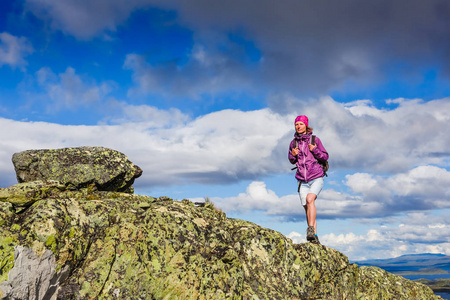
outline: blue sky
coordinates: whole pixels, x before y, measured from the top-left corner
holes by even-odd
[[[281,232],[297,242],[305,241],[306,221],[296,191],[296,183],[286,154],[294,133],[293,121],[297,115],[307,114],[314,131],[329,152],[331,169],[317,201],[319,235],[323,244],[341,251],[352,260],[395,257],[400,255],[426,252],[450,254],[450,171],[450,136],[446,133],[450,119],[450,5],[447,1],[257,1],[182,1],[132,0],[126,1],[27,0],[0,2],[0,187],[6,187],[17,183],[10,157],[16,152],[33,149],[85,146],[102,146],[121,151],[145,171],[135,183],[136,193],[197,201],[208,197],[230,217],[245,219]]]

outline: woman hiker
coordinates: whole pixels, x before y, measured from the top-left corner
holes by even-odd
[[[315,201],[323,187],[324,182],[323,178],[325,174],[323,169],[317,160],[327,161],[329,157],[327,152],[319,138],[315,137],[315,142],[311,140],[313,129],[308,126],[308,119],[304,114],[295,118],[295,131],[294,138],[290,144],[288,157],[290,162],[297,165],[297,169],[295,177],[298,181],[298,190],[301,201],[306,213],[307,225],[307,240],[314,243],[319,243],[317,232],[316,212]]]

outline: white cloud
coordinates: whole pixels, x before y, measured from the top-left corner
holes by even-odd
[[[289,195],[281,198],[276,195],[275,192],[267,188],[265,182],[255,181],[248,185],[245,193],[241,193],[235,197],[229,197],[225,198],[213,197],[211,199],[213,203],[227,213],[232,212],[238,212],[242,213],[251,211],[260,210],[265,212],[269,215],[299,215],[304,212],[299,199],[297,195]]]
[[[114,83],[110,82],[104,82],[98,83],[86,76],[76,74],[75,69],[68,67],[64,73],[56,74],[48,68],[42,68],[36,72],[36,81],[39,87],[43,90],[43,94],[39,96],[46,107],[48,111],[55,112],[65,109],[73,110],[83,106],[88,107],[103,102],[107,96],[114,88]]]
[[[450,208],[450,204],[448,200],[450,181],[449,177],[450,173],[443,169],[432,166],[422,166],[405,173],[387,177],[373,177],[368,174],[360,174],[348,175],[346,184],[356,193],[361,195],[348,194],[330,189],[324,189],[316,201],[316,206],[321,218],[325,219],[346,218],[350,219],[367,217],[368,218],[376,218],[382,215],[386,217],[414,211],[429,210],[440,208]],[[243,213],[256,210],[262,211],[269,216],[276,216],[289,221],[298,221],[304,219],[304,213],[297,194],[292,194],[280,197],[273,191],[267,188],[265,182],[252,182],[247,188],[246,192],[233,197],[222,198],[216,197],[211,198],[216,205],[226,212],[236,212]],[[413,182],[411,187],[401,184],[402,180]],[[421,181],[415,181],[415,174],[420,174]],[[431,172],[421,172],[421,170],[431,170]],[[375,231],[370,239],[375,239]],[[423,176],[428,173],[428,177]],[[402,178],[400,182],[397,178]],[[363,183],[367,182],[367,186]]]
[[[8,65],[13,68],[18,67],[23,67],[27,65],[27,63],[24,58],[26,56],[34,52],[32,45],[25,37],[16,37],[6,32],[2,32],[4,33],[0,33],[0,67],[4,65]]]
[[[386,109],[375,108],[370,101],[359,101],[349,104],[339,103],[328,97],[306,101],[292,99],[284,103],[289,111],[308,115],[311,125],[324,144],[330,155],[331,173],[334,166],[357,170],[366,170],[371,172],[388,173],[404,172],[415,166],[431,164],[449,166],[450,148],[450,136],[445,133],[445,129],[450,118],[450,98],[446,98],[425,102],[417,100],[402,100],[397,107]]]
[[[377,187],[377,181],[373,178],[371,174],[363,173],[357,173],[355,174],[346,176],[347,180],[347,185],[352,188],[352,190],[356,193],[361,193],[364,191]]]
[[[350,260],[354,261],[378,258],[386,258],[397,257],[405,254],[436,253],[450,254],[450,241],[448,235],[450,228],[448,210],[439,217],[432,214],[416,213],[404,215],[398,218],[401,223],[397,225],[383,226],[369,229],[364,233],[358,235],[350,231],[344,234],[327,233],[319,236],[321,243],[337,250],[348,256]],[[287,236],[297,243],[305,243],[305,235],[296,232],[292,232]],[[364,219],[354,221],[355,227],[360,221],[363,225]],[[380,220],[374,220],[374,224],[379,224]]]
[[[107,105],[114,108],[113,110],[117,116],[109,116],[102,121],[114,124],[122,124],[133,123],[136,128],[142,128],[146,129],[153,128],[175,128],[183,126],[191,120],[190,117],[182,113],[179,109],[171,108],[167,110],[159,109],[157,107],[145,105],[132,105],[125,102],[121,102],[114,100],[109,100]]]
[[[3,149],[8,149],[0,159],[5,162],[9,161],[14,152],[39,148],[53,148],[88,145],[109,147],[121,151],[144,170],[144,175],[135,183],[143,186],[170,185],[181,185],[191,182],[210,184],[242,180],[244,178],[258,177],[282,169],[277,160],[272,159],[281,145],[283,150],[285,142],[279,143],[285,133],[289,131],[290,126],[283,117],[273,113],[268,109],[247,112],[228,110],[212,113],[185,123],[179,121],[190,119],[176,110],[160,111],[142,105],[137,111],[136,107],[128,107],[126,118],[127,122],[119,125],[77,126],[66,126],[41,122],[21,122],[4,119],[0,119],[2,131],[0,137]],[[151,120],[135,123],[130,121],[136,113],[138,118],[142,118],[139,110],[154,115],[160,113],[169,119],[163,121],[163,126],[158,126]],[[287,170],[290,165],[286,160],[285,165]],[[11,178],[11,172],[7,175]]]
[[[382,215],[386,217],[397,215],[407,212],[445,208],[450,208],[450,204],[448,200],[450,181],[449,177],[450,173],[443,169],[432,166],[421,166],[404,173],[388,177],[377,176],[373,177],[368,174],[357,173],[352,175],[347,175],[346,185],[359,195],[349,194],[329,189],[323,189],[315,203],[321,218],[325,219],[346,218],[350,219],[367,218],[376,218]],[[288,221],[298,221],[304,219],[304,213],[297,194],[291,194],[281,197],[267,187],[264,182],[252,182],[247,188],[246,192],[233,197],[222,198],[218,197],[211,197],[212,201],[225,212],[236,212],[243,213],[256,210],[262,211],[269,216],[276,216]],[[412,181],[411,187],[402,184],[401,181]],[[420,174],[421,180],[416,182],[414,175]],[[433,171],[430,172],[420,172],[425,169]],[[424,173],[429,175],[424,178]],[[402,178],[399,183],[398,178]],[[363,183],[367,182],[367,186]]]
[[[377,179],[376,184],[370,185],[364,190],[364,185],[359,183],[357,191],[363,194],[362,196],[338,192],[332,189],[324,189],[319,196],[316,205],[321,219],[328,219],[345,218],[349,219],[368,218],[376,218],[382,215],[386,217],[400,215],[404,212],[420,210],[432,210],[438,208],[450,208],[450,202],[441,200],[447,198],[449,182],[440,184],[444,188],[436,188],[442,193],[427,194],[426,189],[421,192],[422,185],[417,183],[417,189],[404,195],[400,199],[395,189],[388,189],[386,182],[395,181],[396,176],[406,176],[411,173],[415,174],[415,169],[410,172],[394,176],[390,178]],[[212,201],[225,212],[244,213],[257,210],[262,211],[268,216],[275,216],[287,221],[301,221],[304,217],[304,211],[301,206],[297,193],[279,197],[273,190],[268,189],[265,183],[257,181],[249,184],[245,193],[241,193],[236,196],[223,198],[217,197],[211,197]],[[436,179],[430,176],[426,181],[433,181]],[[356,174],[347,178],[353,178],[362,174]],[[392,185],[399,189],[402,187],[394,184]],[[374,234],[371,239],[375,238]]]
[[[321,139],[330,155],[330,179],[333,178],[333,172],[343,170],[358,171],[347,178],[347,184],[357,193],[368,195],[387,196],[394,192],[401,197],[409,189],[406,180],[420,181],[418,175],[445,183],[449,181],[445,167],[449,166],[450,148],[450,136],[444,133],[450,118],[450,98],[445,98],[427,102],[402,100],[398,107],[389,110],[373,108],[368,100],[356,102],[348,105],[339,103],[328,97],[324,97],[306,103],[295,99],[289,99],[289,114],[277,114],[270,110],[242,112],[230,110],[215,112],[199,117],[180,129],[175,122],[173,136],[180,140],[179,132],[189,144],[194,144],[202,150],[211,141],[220,140],[221,145],[228,145],[225,152],[221,154],[235,159],[225,169],[221,167],[216,169],[218,173],[225,173],[240,166],[246,166],[252,173],[263,166],[277,164],[278,168],[261,168],[277,172],[287,172],[290,165],[287,161],[287,148],[294,131],[292,124],[296,114],[301,112],[308,115],[314,131]],[[138,120],[153,110],[155,115],[178,115],[177,119],[188,122],[189,118],[184,118],[180,112],[170,111],[166,114],[159,110],[143,106],[133,106],[121,105],[124,116],[116,118],[121,122],[134,122],[132,115]],[[250,151],[258,146],[258,152],[264,151],[264,159]],[[442,195],[446,194],[442,185],[435,193]],[[382,177],[373,174],[385,174],[389,181],[382,181]],[[398,177],[391,178],[393,174],[406,174]],[[440,171],[430,165],[442,166]],[[409,170],[415,170],[409,175]],[[381,181],[387,188],[380,184]]]
[[[398,174],[391,176],[378,176],[374,177],[369,174],[364,174],[358,173],[351,175],[347,175],[345,184],[351,188],[356,193],[364,195],[364,201],[378,201],[384,204],[384,209],[391,211],[395,211],[401,208],[407,210],[445,208],[450,207],[450,202],[447,200],[450,194],[450,172],[445,169],[434,166],[419,166],[407,172]],[[367,185],[363,184],[367,181]]]
[[[281,115],[267,109],[253,111],[223,110],[192,119],[177,109],[163,110],[143,105],[135,106],[110,100],[120,114],[107,120],[118,125],[78,126],[65,126],[47,123],[17,122],[1,118],[3,131],[0,136],[4,150],[2,161],[9,161],[14,151],[21,151],[29,149],[92,145],[104,146],[122,151],[144,170],[144,175],[135,184],[139,186],[180,185],[189,183],[212,184],[254,180],[246,192],[229,199],[216,199],[225,210],[263,210],[269,215],[295,220],[304,215],[296,194],[278,196],[257,179],[272,174],[287,174],[291,166],[287,159],[287,148],[294,132],[292,123],[295,115]],[[383,171],[383,175],[359,172],[347,175],[344,184],[334,183],[336,189],[325,189],[321,194],[317,203],[323,218],[334,218],[375,217],[382,213],[388,216],[404,211],[424,210],[449,207],[450,175],[445,168],[428,165],[435,162],[445,163],[445,156],[434,156],[436,150],[450,148],[450,136],[438,134],[447,126],[446,119],[450,112],[450,100],[444,99],[429,102],[405,101],[398,107],[386,112],[373,110],[369,119],[364,112],[353,116],[346,107],[326,97],[310,103],[306,111],[315,130],[329,152],[331,169],[327,180],[333,179],[333,172],[344,170],[360,170]],[[38,77],[41,84],[49,90],[49,95],[61,95],[52,99],[68,106],[76,99],[86,93],[95,96],[85,98],[92,102],[100,101],[108,89],[96,88],[95,84],[84,81],[71,68],[59,76],[43,68]],[[406,128],[396,119],[416,119],[426,120],[425,130],[420,127]],[[422,147],[416,141],[417,136],[422,136],[432,128],[436,135],[427,135],[427,143],[439,145],[431,148]],[[392,169],[391,165],[401,157],[409,162],[400,169]],[[355,109],[358,105],[367,106],[367,101],[351,104]],[[386,138],[384,133],[389,126],[391,136]],[[352,192],[343,192],[347,186]],[[369,137],[381,134],[373,140]],[[409,149],[423,149],[418,152]],[[7,164],[2,170],[8,170]]]

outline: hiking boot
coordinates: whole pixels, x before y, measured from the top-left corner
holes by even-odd
[[[311,242],[315,240],[315,230],[313,226],[308,226],[307,231],[307,241],[310,241]]]
[[[314,240],[310,241],[315,244],[319,244],[320,245],[319,239],[317,235],[318,234],[314,234]]]

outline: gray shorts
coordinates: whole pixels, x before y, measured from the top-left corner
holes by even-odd
[[[314,179],[309,182],[298,181],[299,188],[298,190],[300,199],[303,206],[307,205],[306,204],[306,200],[307,194],[312,193],[318,196],[321,191],[323,187],[324,183],[323,177],[319,177],[319,178]]]

